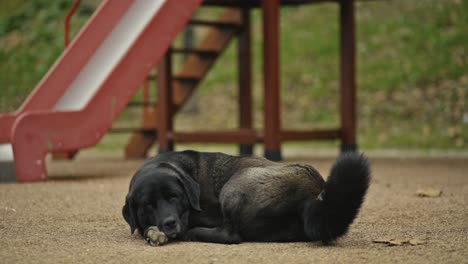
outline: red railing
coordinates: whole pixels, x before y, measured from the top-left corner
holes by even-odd
[[[71,18],[75,12],[81,1],[82,0],[75,0],[73,4],[67,14],[64,23],[64,44],[65,48],[68,46],[69,42],[69,34],[70,22]]]

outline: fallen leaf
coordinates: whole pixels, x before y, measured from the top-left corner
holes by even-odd
[[[416,192],[416,195],[420,197],[439,197],[443,194],[441,190],[433,189],[428,188],[430,189],[421,189]]]
[[[17,212],[15,208],[4,207],[6,208],[3,208],[7,211],[11,211],[16,213]]]
[[[372,242],[377,243],[382,243],[386,244],[390,242],[389,241],[393,240],[393,238],[378,238],[380,239],[376,239],[372,240]]]
[[[388,244],[390,246],[400,246],[404,244],[408,243],[408,240],[400,239],[393,239],[389,241]]]
[[[411,239],[408,241],[410,245],[414,245],[412,246],[425,244],[428,242],[415,238],[417,239]]]
[[[378,238],[380,239],[375,239],[371,241],[374,243],[380,243],[385,244],[389,246],[398,246],[411,245],[413,246],[425,244],[428,242],[415,238],[411,239],[404,239],[384,238]]]

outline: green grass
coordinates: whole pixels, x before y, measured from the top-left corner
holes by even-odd
[[[368,1],[357,4],[357,67],[359,126],[359,144],[365,148],[465,149],[468,144],[468,124],[463,122],[463,116],[468,114],[468,15],[468,1],[460,0],[395,0],[391,1]],[[287,128],[298,128],[335,127],[340,123],[337,112],[338,92],[338,6],[329,3],[291,8],[282,8],[281,13],[281,83],[282,88],[283,126]],[[0,18],[0,112],[11,111],[17,108],[39,81],[63,50],[63,37],[62,22],[71,1],[55,1],[37,0],[25,2],[9,0],[1,3]],[[235,100],[236,72],[236,48],[233,42],[203,82],[198,93],[203,104],[219,99],[212,94],[229,94],[229,100]],[[262,62],[261,15],[258,10],[253,12],[253,62],[256,116],[261,116],[262,102]],[[90,15],[89,9],[96,5],[95,1],[88,0],[72,20],[72,31],[76,33]],[[221,117],[203,124],[204,128],[222,126],[226,119]],[[201,113],[192,121],[195,128],[198,118],[220,112],[215,109],[209,113]],[[127,111],[122,117],[124,123],[129,120],[134,121],[135,117]],[[216,15],[221,12],[217,9],[213,11],[202,11],[202,16]],[[261,126],[261,119],[256,119],[256,127]]]

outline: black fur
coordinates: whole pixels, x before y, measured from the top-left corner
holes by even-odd
[[[132,178],[125,204],[122,211],[132,233],[137,229],[142,236],[145,229],[155,225],[171,239],[199,241],[231,244],[246,241],[317,241],[330,242],[345,234],[358,212],[368,187],[370,174],[368,162],[364,157],[356,154],[347,154],[337,159],[326,183],[314,167],[304,164],[284,164],[272,162],[262,158],[236,157],[220,153],[208,153],[189,151],[161,154],[145,162]]]
[[[304,228],[307,235],[312,241],[320,240],[324,242],[328,242],[332,241],[346,233],[350,225],[357,215],[363,201],[369,185],[370,177],[369,165],[366,159],[362,156],[354,154],[344,154],[335,161],[324,187],[318,198],[309,200],[305,206],[304,215],[305,224]]]

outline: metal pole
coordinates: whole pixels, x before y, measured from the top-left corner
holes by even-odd
[[[263,55],[264,101],[264,132],[265,158],[272,160],[281,160],[281,146],[280,131],[281,127],[280,122],[280,87],[279,64],[279,0],[261,0],[263,15]]]
[[[252,110],[252,89],[251,85],[252,81],[252,74],[251,39],[251,33],[250,10],[249,8],[243,8],[241,11],[242,28],[238,36],[238,69],[239,99],[238,103],[239,111],[239,128],[251,129],[253,121]],[[253,145],[249,144],[239,144],[239,151],[241,156],[249,156],[253,154]]]
[[[158,132],[157,134],[159,146],[158,152],[161,153],[171,151],[173,150],[173,142],[171,137],[170,139],[170,133],[172,133],[173,127],[173,108],[172,97],[171,74],[171,54],[170,49],[164,55],[162,60],[158,66],[158,79],[157,77],[158,85]]]
[[[340,3],[340,81],[340,88],[341,94],[340,101],[341,123],[341,139],[342,143],[341,148],[341,152],[356,151],[357,147],[356,142],[356,92],[355,69],[355,31],[354,8],[354,0],[342,0]]]

